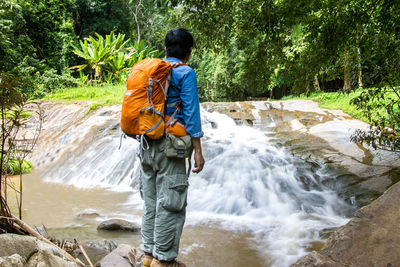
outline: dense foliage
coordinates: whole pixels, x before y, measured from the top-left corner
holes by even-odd
[[[163,38],[167,30],[177,26],[187,28],[193,32],[196,40],[196,47],[191,64],[197,69],[201,97],[206,100],[241,99],[252,96],[268,97],[319,90],[331,90],[374,87],[389,77],[395,86],[399,79],[395,66],[399,64],[400,3],[396,1],[350,0],[251,0],[229,1],[223,0],[185,1],[127,0],[94,1],[84,0],[5,0],[0,3],[0,71],[10,71],[31,77],[42,93],[50,92],[60,87],[72,85],[76,82],[71,75],[69,67],[88,63],[73,54],[86,38],[104,38],[112,32],[123,35],[125,40],[132,40],[125,48],[142,42],[163,51]],[[89,76],[89,69],[83,73]],[[93,45],[93,40],[85,42]]]

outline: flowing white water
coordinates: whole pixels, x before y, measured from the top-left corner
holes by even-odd
[[[246,126],[237,126],[234,121],[227,116],[202,110],[202,119],[205,136],[202,140],[206,164],[201,174],[191,174],[188,201],[187,225],[199,225],[210,224],[233,231],[251,231],[252,243],[268,261],[267,266],[288,266],[305,253],[312,242],[320,240],[318,232],[322,229],[342,225],[348,221],[344,215],[351,207],[338,198],[335,193],[320,182],[330,177],[323,167],[311,166],[293,157],[282,148],[277,147],[262,131]],[[132,190],[132,195],[128,204],[137,207],[142,205],[137,189],[139,162],[135,154],[139,144],[133,139],[124,139],[121,150],[118,150],[119,141],[119,131],[115,131],[115,120],[111,122],[100,122],[101,126],[90,139],[86,141],[84,149],[74,156],[65,156],[58,161],[57,167],[51,167],[45,175],[46,180],[86,188],[101,186],[119,190]],[[79,127],[87,130],[94,125],[83,125]]]

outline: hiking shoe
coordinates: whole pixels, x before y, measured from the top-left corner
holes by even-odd
[[[160,261],[155,258],[154,258],[150,266],[153,267],[185,267],[187,266],[183,263],[176,260],[170,261]]]
[[[150,267],[154,258],[153,257],[152,255],[145,255],[144,258],[143,262],[143,266],[148,267]]]

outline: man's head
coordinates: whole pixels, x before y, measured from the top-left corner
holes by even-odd
[[[189,58],[193,45],[193,38],[189,31],[185,29],[181,28],[177,28],[170,30],[166,35],[165,40],[166,56],[169,57],[173,57],[177,58],[181,60],[186,60]]]

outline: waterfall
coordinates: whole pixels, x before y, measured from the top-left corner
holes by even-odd
[[[260,250],[260,254],[267,254],[273,266],[287,266],[306,253],[308,244],[320,240],[318,232],[326,228],[335,227],[345,224],[348,220],[345,215],[352,208],[338,197],[335,192],[323,185],[323,180],[332,176],[323,166],[311,165],[291,155],[285,148],[278,146],[276,141],[255,127],[239,126],[229,117],[215,112],[211,113],[202,108],[202,122],[205,135],[202,140],[203,152],[206,162],[204,169],[200,174],[191,174],[188,201],[187,225],[208,224],[234,231],[251,231],[254,247]],[[50,167],[44,171],[43,176],[48,181],[74,185],[78,187],[87,188],[100,186],[118,190],[132,191],[132,204],[139,199],[137,184],[139,168],[139,161],[136,155],[139,143],[131,138],[123,139],[121,149],[117,149],[120,143],[120,132],[116,118],[97,113],[92,116],[103,119],[93,119],[76,127],[73,137],[66,135],[61,139],[81,147],[68,150]]]

